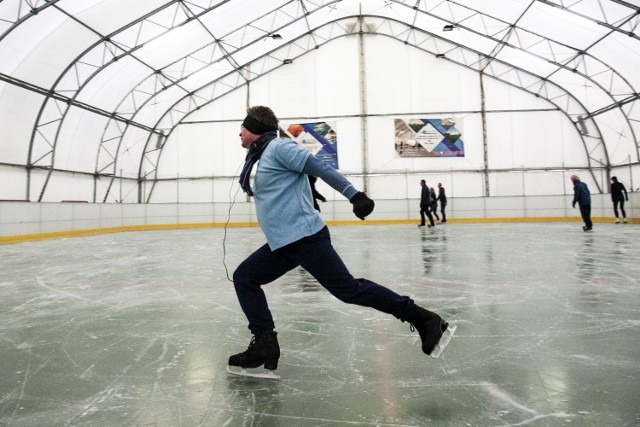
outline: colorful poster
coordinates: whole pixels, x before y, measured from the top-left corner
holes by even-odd
[[[337,135],[330,124],[323,122],[311,123],[291,124],[285,129],[280,129],[280,138],[293,140],[303,146],[319,159],[333,167],[334,169],[338,169],[337,140]]]
[[[400,157],[464,157],[464,143],[461,137],[461,133],[456,127],[456,121],[452,118],[447,118],[443,119],[412,119],[407,122],[401,119],[395,119],[395,149]]]

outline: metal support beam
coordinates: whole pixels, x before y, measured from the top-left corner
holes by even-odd
[[[359,46],[359,57],[360,103],[361,114],[362,152],[363,191],[363,192],[368,193],[368,134],[367,96],[366,87],[366,60],[364,40],[364,17],[360,16],[358,20],[359,24],[358,40]]]
[[[485,101],[484,78],[484,72],[480,70],[479,77],[481,104],[482,135],[483,145],[484,177],[485,188],[484,191],[486,197],[490,197],[489,167],[488,154],[487,126],[486,119],[486,106]]]

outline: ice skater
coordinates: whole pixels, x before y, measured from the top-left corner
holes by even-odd
[[[572,207],[575,208],[576,202],[579,206],[580,212],[585,225],[583,228],[584,231],[591,231],[593,226],[591,218],[591,203],[590,192],[586,184],[580,181],[579,177],[573,174],[570,178],[574,186],[574,195],[572,203]]]
[[[321,211],[318,201],[319,200],[324,203],[328,200],[320,193],[319,193],[315,187],[315,184],[317,180],[317,177],[311,176],[309,175],[308,177],[312,193],[313,202],[314,208],[315,209],[319,212]]]
[[[437,220],[440,222],[440,218],[438,215],[437,211],[438,203],[437,198],[434,187],[430,187],[430,207],[432,214],[435,218]]]
[[[272,372],[277,369],[280,353],[275,325],[262,287],[300,265],[335,297],[344,302],[373,308],[410,323],[412,331],[417,329],[421,339],[423,352],[434,357],[440,356],[456,329],[438,315],[419,306],[409,296],[402,296],[385,287],[364,278],[353,278],[332,245],[329,230],[313,206],[312,194],[307,175],[317,176],[350,201],[355,215],[363,221],[373,210],[374,202],[366,194],[358,190],[342,175],[293,141],[280,139],[277,135],[278,119],[269,107],[255,106],[248,109],[239,134],[242,147],[249,149],[240,177],[240,185],[247,194],[254,197],[258,221],[267,241],[237,267],[233,275],[233,282],[240,305],[248,321],[248,327],[253,336],[246,351],[230,356],[228,369],[230,373],[253,375],[244,369],[263,367]],[[253,188],[250,183],[251,170],[258,163]]]
[[[424,179],[420,181],[421,188],[420,211],[421,222],[418,227],[425,227],[425,214],[429,221],[428,227],[432,227],[435,225],[431,211],[431,192]]]
[[[620,210],[622,214],[623,218],[623,223],[627,224],[626,213],[624,209],[624,204],[625,200],[628,201],[628,196],[627,191],[624,185],[618,181],[617,177],[613,176],[611,179],[611,195],[615,217],[615,223],[618,224],[620,223],[618,209],[618,205],[620,206]]]
[[[446,216],[445,209],[447,205],[447,199],[445,191],[445,189],[440,182],[438,185],[439,190],[437,199],[440,203],[442,220],[439,222],[444,223],[446,223]]]

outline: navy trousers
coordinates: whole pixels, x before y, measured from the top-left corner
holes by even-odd
[[[591,229],[593,225],[590,217],[591,215],[591,205],[589,204],[585,205],[581,204],[579,204],[579,208],[581,213],[581,215],[586,227],[589,229]]]
[[[252,333],[259,331],[276,329],[262,286],[271,282],[299,265],[308,272],[325,288],[338,299],[346,303],[370,307],[392,315],[404,322],[415,306],[414,301],[407,296],[402,296],[383,286],[363,278],[353,278],[332,245],[328,228],[326,226],[315,234],[273,251],[266,244],[257,250],[238,266],[233,275],[233,282],[240,305],[249,322],[248,326]]]
[[[434,222],[433,217],[430,210],[430,205],[428,204],[420,204],[421,225],[425,225],[425,213],[428,218],[430,223],[430,225],[434,226]]]

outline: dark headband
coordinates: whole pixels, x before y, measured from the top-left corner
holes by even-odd
[[[270,131],[277,131],[277,127],[267,125],[247,115],[242,124],[242,126],[250,132],[256,135],[261,135],[266,133]]]

